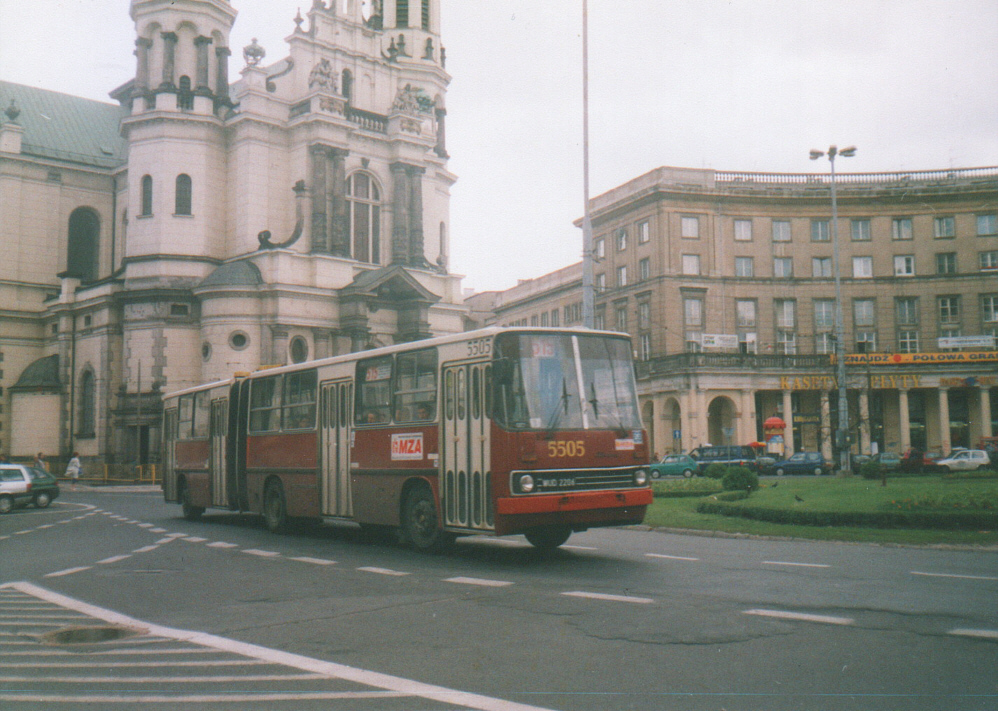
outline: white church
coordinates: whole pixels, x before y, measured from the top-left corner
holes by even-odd
[[[439,0],[315,0],[306,16],[290,17],[286,57],[269,63],[257,42],[238,50],[228,46],[237,8],[227,0],[132,0],[130,13],[135,25],[136,77],[110,93],[113,105],[0,81],[0,232],[6,259],[0,282],[0,452],[12,457],[81,455],[90,471],[155,462],[160,442],[161,394],[260,367],[290,363],[465,330],[460,277],[448,271],[449,191],[456,178],[447,170],[445,93],[449,80],[439,33]],[[234,82],[229,65],[241,66]]]

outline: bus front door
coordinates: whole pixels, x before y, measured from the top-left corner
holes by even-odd
[[[349,517],[353,516],[350,461],[350,431],[352,407],[352,383],[348,380],[322,384],[320,406],[321,460],[319,468],[322,514],[326,516]]]
[[[484,531],[494,529],[493,501],[490,474],[490,423],[485,405],[486,381],[490,367],[486,362],[444,367],[444,410],[442,414],[441,468],[442,480],[441,492],[444,521],[446,526]]]
[[[176,473],[175,469],[176,465],[175,449],[178,429],[178,409],[174,407],[166,410],[164,421],[164,442],[163,463],[162,484],[164,491],[164,498],[168,501],[177,501]]]
[[[222,400],[216,400],[211,403],[209,467],[212,481],[212,505],[217,506],[229,506],[226,482],[227,462],[228,408],[228,400]]]

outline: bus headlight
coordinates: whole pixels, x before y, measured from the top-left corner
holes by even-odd
[[[640,468],[635,471],[634,476],[634,481],[635,485],[639,486],[643,486],[647,484],[648,480],[648,469]]]
[[[535,485],[534,478],[528,474],[522,474],[519,479],[519,487],[522,493],[529,493],[533,491]]]

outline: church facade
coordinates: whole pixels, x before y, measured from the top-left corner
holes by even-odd
[[[237,10],[228,0],[134,0],[136,77],[111,93],[115,106],[0,81],[0,231],[8,259],[0,285],[0,450],[12,456],[81,454],[88,467],[125,467],[154,462],[159,451],[161,394],[251,370],[464,330],[460,277],[448,270],[449,190],[456,178],[447,170],[445,94],[449,79],[439,32],[439,0],[314,1],[306,17],[295,16],[285,58],[269,64],[256,40],[240,51],[243,66],[236,81],[231,81],[229,35]]]

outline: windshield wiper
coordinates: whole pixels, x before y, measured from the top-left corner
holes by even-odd
[[[561,418],[563,409],[564,414],[568,414],[569,402],[570,395],[567,388],[566,377],[562,378],[562,394],[559,400],[547,421],[546,428],[549,431],[553,431],[557,426]]]

